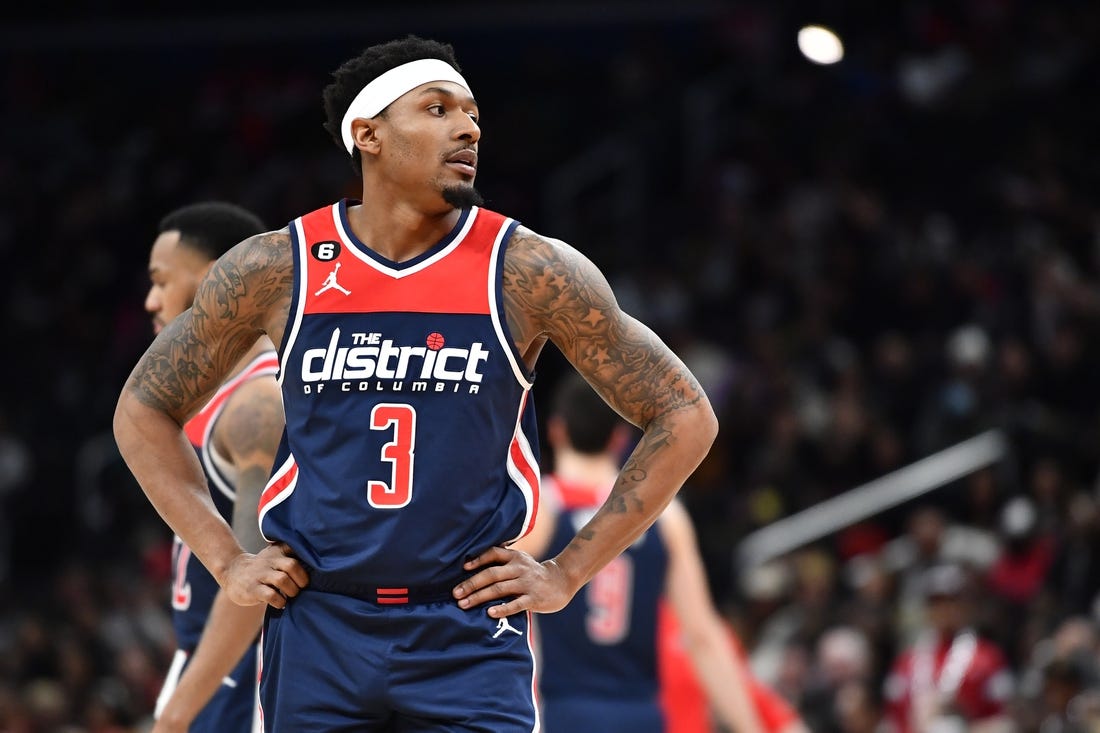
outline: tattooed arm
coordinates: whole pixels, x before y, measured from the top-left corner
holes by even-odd
[[[248,380],[229,397],[211,429],[210,438],[218,452],[227,459],[236,472],[234,510],[232,525],[234,533],[247,552],[258,552],[267,544],[259,530],[257,519],[257,505],[270,473],[282,433],[284,420],[278,384],[273,376],[262,376]],[[200,639],[168,700],[157,719],[151,733],[186,733],[194,720],[231,674],[250,647],[255,644],[262,625],[265,609],[264,605],[242,606],[233,603],[223,589],[218,591]],[[266,337],[244,359],[253,358],[272,346]]]
[[[155,339],[132,372],[120,396],[114,416],[114,433],[122,456],[156,510],[228,592],[232,600],[244,606],[265,602],[280,608],[306,581],[304,571],[288,554],[288,548],[276,545],[256,555],[247,554],[214,506],[198,459],[181,426],[204,405],[232,368],[264,332],[278,343],[286,322],[291,295],[292,261],[287,230],[250,237],[222,256],[201,283],[192,308],[173,320]]]
[[[592,262],[564,242],[548,239],[521,227],[512,238],[504,260],[504,305],[511,334],[530,367],[547,340],[551,341],[609,404],[644,433],[625,465],[607,501],[558,556],[536,568],[502,548],[494,548],[467,564],[469,570],[500,562],[505,565],[487,568],[454,589],[461,605],[469,606],[510,595],[515,599],[489,610],[495,618],[522,610],[554,611],[564,606],[575,592],[650,527],[708,452],[717,432],[717,419],[703,390],[685,365],[650,329],[621,310],[605,277]]]

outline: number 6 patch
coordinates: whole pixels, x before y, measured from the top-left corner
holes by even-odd
[[[341,249],[341,243],[331,240],[314,243],[310,250],[313,257],[318,260],[326,262],[334,259],[339,256]]]

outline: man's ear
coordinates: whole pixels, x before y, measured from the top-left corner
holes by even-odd
[[[559,415],[552,415],[546,420],[547,437],[549,445],[556,448],[569,446],[568,436],[564,420]]]
[[[351,124],[351,131],[354,143],[363,155],[377,155],[380,149],[380,139],[378,135],[378,126],[377,118],[354,118]]]

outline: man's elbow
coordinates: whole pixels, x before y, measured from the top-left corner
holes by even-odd
[[[143,404],[134,394],[127,389],[120,396],[116,404],[112,425],[113,433],[117,446],[125,457],[128,449],[143,442],[144,433],[148,424],[148,416],[141,413],[148,411],[148,407]]]
[[[113,434],[117,445],[121,450],[127,441],[133,422],[130,416],[129,408],[129,404],[132,398],[127,391],[123,391],[117,402],[113,416],[112,427]]]
[[[709,452],[719,432],[719,422],[716,414],[709,402],[704,400],[693,407],[693,413],[688,417],[687,424],[690,430],[693,445],[697,446],[700,456],[700,461]]]

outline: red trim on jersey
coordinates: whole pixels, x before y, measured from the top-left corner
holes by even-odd
[[[485,285],[489,275],[487,269],[496,235],[507,219],[501,215],[481,208],[470,211],[473,222],[459,240],[444,246],[445,254],[422,269],[418,269],[419,263],[403,270],[376,262],[357,245],[342,238],[333,219],[340,209],[338,204],[301,218],[305,239],[305,313],[388,312],[490,314],[489,294]],[[341,242],[341,254],[330,260],[318,260],[311,252],[312,245],[324,241]],[[335,282],[349,294],[334,287],[325,288],[327,279],[335,271]]]
[[[520,534],[521,538],[530,533],[534,526],[537,518],[540,499],[540,491],[541,473],[538,466],[531,463],[524,452],[521,437],[526,441],[526,437],[522,430],[522,417],[525,410],[527,401],[530,397],[530,392],[525,392],[520,405],[520,419],[517,423],[516,431],[511,442],[509,449],[510,460],[530,487],[532,509],[530,518],[527,523],[526,529]]]
[[[223,384],[207,404],[190,420],[185,425],[184,430],[191,444],[197,448],[202,447],[210,421],[219,413],[221,407],[237,388],[247,380],[265,373],[276,374],[279,366],[278,358],[274,355],[260,357],[231,379]]]
[[[295,462],[292,461],[287,469],[281,476],[275,477],[272,480],[264,490],[259,500],[257,510],[258,514],[262,514],[264,508],[292,483],[296,480],[298,473],[298,468]]]
[[[553,477],[558,496],[563,510],[597,507],[601,505],[608,495],[609,488],[575,482],[566,481],[555,475]]]
[[[533,497],[533,505],[531,518],[529,523],[533,527],[537,518],[539,498],[538,494],[539,482],[539,477],[537,472],[528,461],[522,450],[518,439],[513,439],[510,450],[513,461],[532,489]]]

